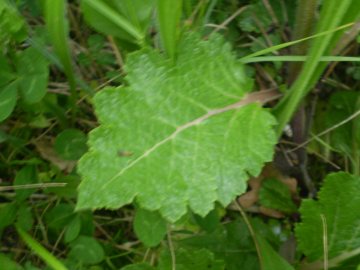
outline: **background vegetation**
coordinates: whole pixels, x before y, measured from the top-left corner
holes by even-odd
[[[44,1],[2,0],[0,6],[0,267],[5,270],[20,269],[123,269],[127,270],[208,269],[360,269],[360,141],[359,46],[359,3],[355,0],[305,0],[297,1],[275,0],[120,0]],[[184,130],[172,153],[167,151],[167,139],[152,148],[148,144],[163,137],[172,139]],[[228,179],[219,185],[214,176],[218,169]],[[153,152],[156,158],[148,158],[145,165],[140,162]],[[185,187],[182,179],[195,174]],[[181,131],[171,136],[171,125]],[[200,154],[190,155],[195,147]]]

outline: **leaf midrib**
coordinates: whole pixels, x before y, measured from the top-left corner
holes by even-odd
[[[267,103],[267,102],[278,99],[281,95],[275,90],[262,90],[245,95],[241,100],[235,103],[226,106],[221,108],[210,110],[205,114],[199,117],[176,128],[174,132],[165,138],[155,144],[141,155],[137,158],[131,162],[125,167],[123,168],[107,182],[102,185],[100,189],[104,189],[109,185],[128,170],[134,166],[139,162],[148,156],[157,149],[164,144],[168,142],[177,137],[177,135],[186,130],[192,127],[200,124],[206,120],[212,117],[229,111],[238,109],[248,104],[257,102],[261,104]]]

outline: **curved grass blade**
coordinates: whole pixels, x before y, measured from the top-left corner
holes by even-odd
[[[249,58],[240,61],[243,63],[249,63],[270,62],[304,62],[308,60],[308,56],[292,55],[284,55],[280,56],[264,56]],[[323,56],[319,58],[320,63],[321,62],[360,62],[360,57],[338,56]]]
[[[266,54],[271,53],[290,46],[312,39],[328,35],[333,33],[344,29],[350,27],[355,24],[353,22],[335,28],[330,30],[324,31],[314,35],[304,38],[284,43],[273,46],[270,47],[256,52],[241,58],[239,60],[244,61],[250,58],[252,58]]]
[[[55,270],[68,270],[60,261],[47,250],[27,233],[22,229],[20,227],[16,227],[16,229],[19,234],[25,243],[50,267]]]

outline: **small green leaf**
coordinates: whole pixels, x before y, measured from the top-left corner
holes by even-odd
[[[85,236],[79,236],[76,240],[71,243],[71,249],[68,256],[84,264],[96,264],[101,262],[105,258],[105,254],[103,248],[98,242],[98,241],[91,237]]]
[[[86,141],[86,135],[82,131],[75,129],[67,129],[63,131],[56,137],[54,147],[58,155],[65,160],[76,160],[80,158],[87,150]]]
[[[360,118],[359,116],[348,121],[339,126],[330,133],[330,143],[333,148],[347,157],[352,164],[352,172],[356,174],[360,173]],[[330,128],[342,122],[360,111],[360,93],[355,91],[348,91],[344,92],[337,92],[332,95],[328,103],[327,113],[325,117],[326,128]]]
[[[259,193],[259,198],[260,202],[263,206],[281,211],[285,213],[292,213],[297,211],[297,207],[292,200],[290,191],[288,187],[283,183],[276,179],[266,179],[262,183]]]
[[[216,260],[213,255],[210,251],[205,249],[195,250],[186,250],[181,248],[177,250],[175,254],[176,270],[187,270],[191,269],[202,270],[224,270],[224,262],[220,260]],[[169,250],[166,250],[161,253],[158,270],[167,270],[172,269],[172,258],[170,254]]]
[[[37,182],[37,175],[35,166],[26,166],[16,173],[16,175],[14,183],[15,186],[19,185],[23,185],[32,184]],[[22,201],[28,198],[32,193],[36,191],[37,190],[29,188],[26,188],[22,189],[17,189],[15,190],[16,196],[16,200],[18,201]]]
[[[227,269],[234,270],[238,269],[255,270],[259,270],[259,261],[252,237],[250,235],[246,225],[243,221],[239,219],[225,224],[221,224],[216,230],[210,233],[198,234],[180,241],[180,245],[188,249],[200,249],[204,248],[210,250],[215,256],[217,258],[224,260]]]
[[[10,225],[15,221],[17,212],[17,205],[14,203],[1,203],[0,206],[0,230]]]
[[[79,176],[77,175],[61,175],[56,179],[52,182],[55,183],[66,183],[66,185],[65,186],[57,187],[50,187],[45,189],[46,194],[47,193],[53,193],[60,197],[65,198],[75,198],[77,195],[77,188],[80,182]]]
[[[2,88],[0,88],[0,122],[8,118],[14,109],[16,104],[17,98],[17,82],[13,82]]]
[[[359,250],[360,242],[360,234],[359,230],[360,218],[358,213],[360,212],[360,177],[341,172],[328,175],[324,181],[324,185],[318,194],[318,201],[308,199],[303,201],[300,210],[302,217],[302,222],[296,226],[296,234],[298,241],[299,250],[306,254],[308,262],[323,261],[324,239],[324,225],[321,216],[322,214],[326,223],[327,233],[326,237],[329,262],[329,267],[331,264],[331,259],[342,255],[342,260],[348,259],[348,255],[354,250]]]
[[[62,203],[57,205],[46,213],[45,215],[45,219],[46,223],[49,228],[49,229],[54,230],[60,233],[64,228],[73,218],[75,214],[74,215],[74,210],[72,206],[68,204]]]
[[[4,270],[23,270],[23,267],[21,266],[4,254],[0,253],[0,261],[1,269]]]
[[[328,103],[326,118],[325,120],[327,129],[337,124],[342,121],[348,117],[356,111],[356,103],[358,98],[360,98],[360,93],[353,91],[337,92],[332,95]],[[353,136],[352,130],[353,122],[350,121],[332,131],[330,135],[331,135],[331,146],[335,148],[338,151],[351,157],[352,152],[352,148]]]
[[[25,204],[21,204],[19,208],[18,209],[17,214],[16,225],[24,230],[29,230],[32,228],[34,221],[32,213],[32,208],[28,206]]]
[[[30,103],[34,103],[38,102],[43,98],[46,93],[49,73],[48,68],[48,64],[45,58],[34,48],[30,47],[21,53],[19,56],[17,64],[17,69],[19,78],[18,85],[19,86],[21,95],[25,102]]]
[[[137,236],[145,245],[149,247],[153,247],[159,244],[166,234],[167,231],[166,222],[160,215],[158,212],[152,212],[141,208],[136,211],[136,214],[134,220],[134,229]]]
[[[90,211],[83,211],[79,213],[79,214],[81,221],[81,234],[84,235],[93,235],[95,232],[94,218],[92,212]]]
[[[81,220],[79,216],[77,214],[72,221],[68,224],[65,230],[64,240],[66,244],[76,239],[78,236],[80,232],[81,226]]]
[[[26,33],[24,20],[22,16],[18,12],[13,4],[9,1],[5,0],[6,1],[0,1],[0,30],[1,28],[0,35],[0,54],[5,49],[8,44],[12,40],[19,42],[23,41],[26,37]]]
[[[32,118],[30,122],[29,120],[29,126],[33,128],[41,128],[41,129],[49,127],[51,125],[51,121],[43,114],[39,114],[41,115],[37,115]]]
[[[0,78],[0,88],[1,88],[7,85],[12,81],[16,79],[16,76],[12,68],[8,62],[8,59],[4,56],[0,54],[0,71],[1,69]]]
[[[261,235],[257,233],[256,236],[257,241],[260,249],[261,255],[262,266],[262,270],[273,270],[277,269],[286,270],[294,270],[294,268],[287,262],[276,252],[274,250],[271,246]]]
[[[220,222],[220,218],[216,209],[215,209],[210,212],[204,217],[202,217],[198,215],[194,215],[196,223],[203,229],[208,232],[212,232],[213,231],[219,226]]]
[[[145,1],[141,0],[124,0],[120,2],[113,0],[108,1],[98,0],[100,1],[83,0],[81,5],[86,21],[97,30],[105,34],[114,36],[123,40],[135,43],[142,43],[145,37],[145,33],[148,27],[154,5],[154,0],[149,0]]]

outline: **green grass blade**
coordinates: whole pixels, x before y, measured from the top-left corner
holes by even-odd
[[[345,0],[340,2],[330,1],[325,2],[320,17],[318,28],[322,33],[329,32],[320,39],[314,40],[311,47],[307,61],[306,61],[300,74],[288,93],[281,101],[277,107],[273,111],[278,120],[277,133],[280,137],[285,126],[290,120],[302,100],[311,89],[321,75],[322,72],[325,67],[324,65],[320,66],[320,58],[335,45],[336,40],[333,39],[332,45],[330,41],[333,37],[336,29],[339,30],[345,28],[344,26],[339,26],[352,1],[350,0]],[[348,24],[349,26],[353,24]]]
[[[75,117],[76,107],[76,99],[77,99],[75,74],[72,63],[72,59],[70,49],[68,42],[68,23],[66,17],[66,10],[67,2],[63,0],[47,0],[45,8],[45,18],[46,24],[48,31],[54,50],[60,61],[63,67],[65,73],[68,79],[70,86],[71,95],[70,100],[71,105],[73,109],[73,118]]]
[[[54,256],[40,244],[27,233],[19,227],[16,227],[17,231],[23,240],[40,258],[49,266],[55,270],[67,270],[67,268]]]
[[[290,46],[312,39],[328,35],[333,33],[344,29],[350,27],[355,23],[353,22],[335,28],[330,30],[324,31],[314,35],[304,38],[284,43],[273,46],[270,47],[251,54],[241,58],[240,60],[243,61],[249,58],[252,58],[266,54],[271,53]]]
[[[157,0],[157,8],[159,25],[160,29],[160,33],[164,48],[167,54],[171,59],[175,59],[176,53],[177,43],[180,33],[179,29],[179,25],[182,13],[182,0],[171,1],[167,0]]]
[[[68,23],[66,19],[66,1],[62,0],[46,0],[46,9],[45,14],[46,24],[55,52],[59,59],[64,69],[64,71],[70,83],[74,85],[75,80],[71,54],[70,49],[68,43]]]
[[[262,56],[258,57],[248,58],[241,60],[239,60],[243,63],[249,63],[270,62],[304,62],[308,60],[309,58],[308,56],[292,55],[285,55],[281,56]],[[360,57],[340,56],[321,56],[319,59],[320,62],[360,62]]]
[[[144,33],[122,16],[113,10],[102,1],[100,1],[86,0],[86,3],[90,6],[95,9],[109,20],[134,37],[140,45],[144,43],[145,37]]]

